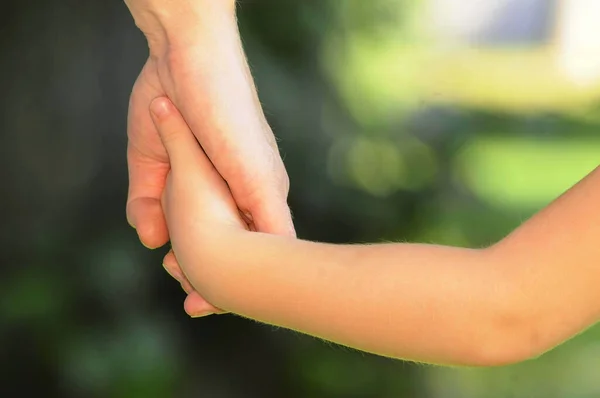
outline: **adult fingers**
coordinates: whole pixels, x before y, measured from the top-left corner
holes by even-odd
[[[168,232],[160,201],[161,195],[169,168],[167,164],[146,160],[142,160],[140,155],[130,148],[128,152],[129,182],[129,190],[126,208],[127,219],[130,225],[135,228],[142,243],[149,248],[156,248],[165,244],[168,240]]]
[[[165,184],[167,175],[170,169],[166,152],[150,116],[148,112],[148,104],[157,94],[152,92],[150,85],[144,84],[146,75],[143,70],[132,91],[129,108],[127,132],[128,136],[127,159],[129,174],[129,188],[126,209],[127,219],[130,225],[136,229],[142,243],[149,248],[155,248],[164,245],[168,240],[168,232],[160,204],[160,200]]]
[[[272,132],[265,119],[244,54],[234,19],[231,25],[221,25],[218,42],[205,44],[211,48],[203,47],[202,54],[193,48],[182,50],[176,63],[168,65],[174,86],[170,96],[184,116],[209,159],[227,184],[240,211],[255,224],[260,232],[295,236],[290,210],[287,205],[287,175]],[[210,54],[210,58],[202,57],[203,53]],[[199,84],[202,88],[201,96],[197,88]]]
[[[267,233],[295,237],[296,233],[294,227],[290,210],[284,195],[276,189],[271,189],[267,188],[262,190],[256,195],[248,199],[244,206],[244,200],[241,201],[243,207],[248,210],[243,211],[246,217],[250,218],[257,231]]]

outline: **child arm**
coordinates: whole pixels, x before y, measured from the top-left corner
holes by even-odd
[[[206,236],[205,244],[213,246],[203,260],[221,264],[195,279],[201,283],[200,291],[217,306],[256,320],[292,329],[358,349],[392,357],[439,364],[472,365],[486,365],[490,362],[505,360],[497,357],[514,355],[506,350],[518,326],[516,320],[509,319],[512,315],[504,296],[507,291],[506,282],[492,263],[493,258],[487,251],[425,245],[402,244],[345,246],[314,243],[261,234],[240,233]]]
[[[329,245],[245,231],[227,187],[199,147],[186,125],[171,105],[170,111],[155,121],[168,152],[172,168],[163,202],[174,251],[186,275],[197,291],[217,307],[260,321],[296,330],[358,349],[398,358],[438,364],[488,366],[518,362],[538,355],[596,322],[600,311],[600,246],[596,241],[600,236],[600,212],[595,210],[600,198],[600,168],[499,243],[489,248],[478,250],[418,244],[356,245]],[[193,292],[185,304],[195,300]]]
[[[362,350],[399,358],[438,364],[485,366],[509,364],[538,356],[595,323],[600,315],[600,213],[594,210],[600,202],[600,168],[498,244],[486,249],[477,250],[418,244],[359,245],[349,246],[321,244],[241,231],[207,235],[209,261],[220,264],[204,290],[217,305],[239,314],[268,323],[296,330]]]

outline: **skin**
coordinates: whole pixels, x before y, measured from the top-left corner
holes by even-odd
[[[200,144],[220,174],[227,181],[236,204],[247,224],[261,232],[291,236],[295,235],[287,200],[289,181],[272,132],[265,120],[241,44],[235,14],[235,2],[231,0],[125,0],[135,21],[148,40],[150,55],[133,88],[129,106],[127,155],[130,179],[127,206],[127,220],[136,229],[143,244],[150,248],[157,248],[168,242],[169,234],[160,201],[169,168],[168,156],[148,112],[151,100],[164,95],[175,103]],[[197,300],[197,307],[190,307],[191,314],[200,315],[220,311],[202,300]],[[175,261],[167,259],[165,267],[173,275],[180,275],[181,271]],[[187,280],[181,282],[187,292],[193,291]]]
[[[535,358],[597,322],[600,316],[600,246],[596,243],[600,232],[600,213],[595,210],[600,200],[600,167],[549,206],[495,245],[484,249],[472,249],[416,244],[346,245],[323,244],[249,231],[225,183],[197,143],[184,120],[170,101],[160,97],[151,104],[153,118],[169,156],[171,168],[163,198],[163,206],[175,254],[186,278],[196,290],[185,301],[186,310],[195,304],[201,295],[216,306],[248,318],[298,331],[354,348],[386,356],[427,363],[462,366],[500,366]]]

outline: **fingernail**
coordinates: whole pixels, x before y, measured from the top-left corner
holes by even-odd
[[[151,247],[146,244],[140,239],[140,241],[145,248],[151,250],[155,250],[158,248],[154,247]]]
[[[184,291],[188,295],[194,291],[192,287],[186,282],[181,282],[181,287]]]
[[[158,118],[161,118],[169,114],[169,104],[167,99],[163,97],[160,97],[153,100],[150,107],[151,112]]]
[[[180,276],[175,274],[170,271],[167,266],[163,263],[162,265],[166,272],[174,279],[181,283],[182,283],[180,278],[182,277]]]
[[[137,229],[133,222],[128,218],[127,219],[128,225],[135,230],[137,230]]]
[[[154,250],[158,248],[157,247],[153,247],[147,244],[142,237],[142,234],[136,228],[136,231],[138,235],[138,237],[142,245],[146,248],[150,250]]]
[[[205,313],[200,313],[189,316],[193,319],[195,319],[209,316],[214,314],[211,312],[203,312]]]

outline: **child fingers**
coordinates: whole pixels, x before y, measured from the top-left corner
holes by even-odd
[[[150,107],[150,111],[152,118],[167,152],[172,169],[177,173],[176,169],[187,170],[195,165],[202,165],[201,161],[208,162],[206,156],[192,132],[180,113],[168,98],[164,97],[160,97],[152,101]]]

